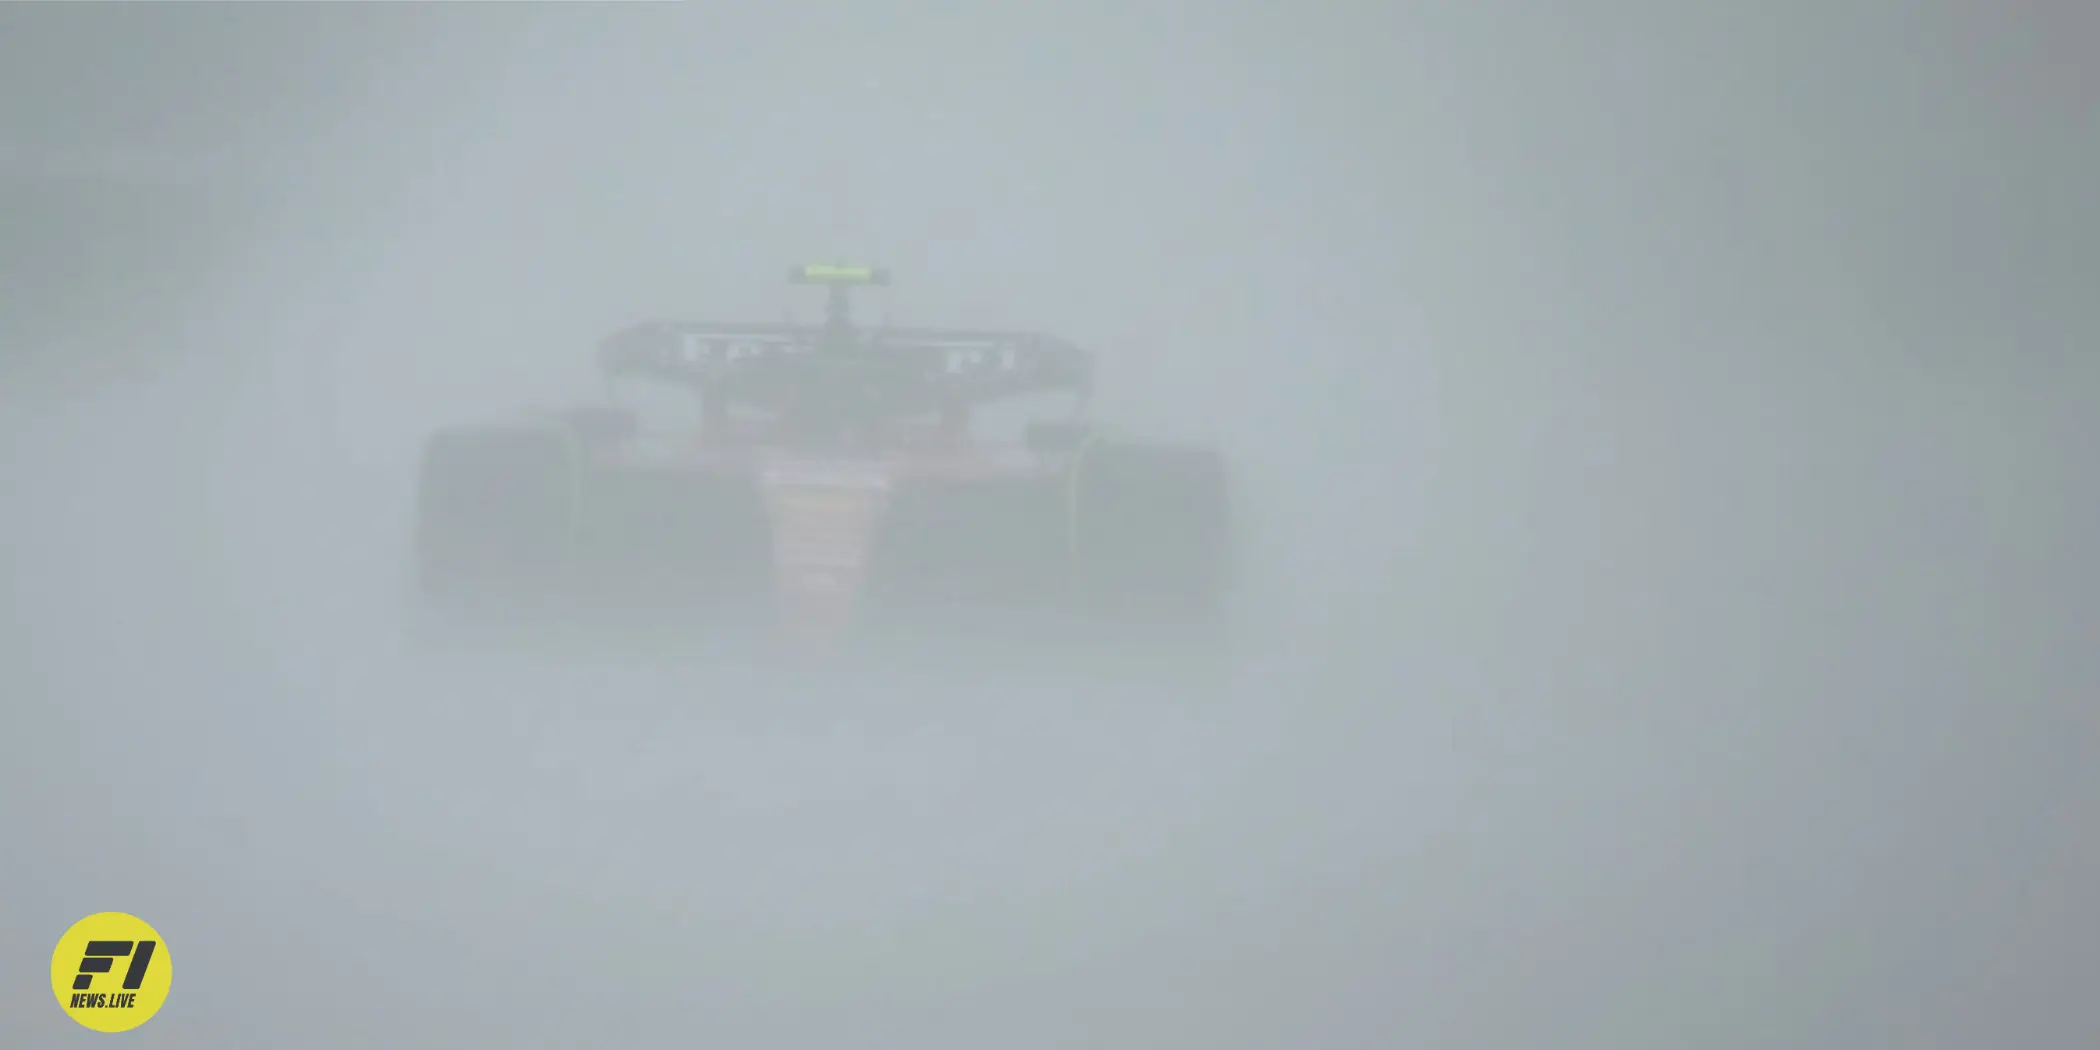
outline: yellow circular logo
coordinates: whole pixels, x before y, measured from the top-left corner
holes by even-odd
[[[151,926],[134,916],[115,912],[94,914],[73,925],[59,941],[51,962],[52,985],[59,1004],[72,1019],[93,1031],[118,1032],[134,1029],[152,1018],[163,1005],[171,985],[171,961],[166,943]]]

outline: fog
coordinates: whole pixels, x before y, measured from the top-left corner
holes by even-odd
[[[18,5],[0,14],[0,184],[6,194],[0,628],[0,1046],[67,1047],[97,1039],[51,1006],[44,975],[57,936],[92,911],[131,911],[163,933],[177,972],[165,1009],[125,1041],[159,1047],[1866,1047],[2088,1046],[2100,1037],[2094,700],[2100,669],[2094,407],[2100,398],[2094,19],[2044,5],[1222,4],[903,5]],[[1144,432],[1220,441],[1236,459],[1248,535],[1236,677],[1200,691],[1027,673],[806,680],[716,652],[671,665],[549,652],[429,664],[398,644],[415,448],[432,427],[591,394],[590,343],[644,317],[776,318],[787,264],[836,257],[890,266],[898,321],[1049,329],[1102,353],[1108,414]]]

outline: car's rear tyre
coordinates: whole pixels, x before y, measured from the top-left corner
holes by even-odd
[[[894,495],[873,547],[862,604],[863,622],[869,632],[948,637],[974,629],[995,632],[1007,626],[1025,626],[1027,619],[1065,596],[1069,553],[1064,533],[1066,498],[1061,486],[1046,478],[1010,478],[901,487]]]
[[[1234,528],[1229,477],[1221,454],[1209,447],[1171,444],[1102,443],[1088,452],[1075,470],[1072,498],[1072,557],[1081,595],[1094,610],[1185,622],[1202,620],[1223,609],[1232,583]]]
[[[1236,534],[1229,471],[1217,449],[1193,444],[1103,442],[1087,450],[1073,474],[1070,533],[1074,592],[1085,630],[1087,656],[1127,674],[1204,680],[1227,670],[1230,655],[1229,614],[1236,555]]]
[[[1193,446],[1092,441],[1064,480],[1011,479],[900,490],[877,545],[860,636],[954,669],[1030,669],[1030,674],[1078,673],[1078,680],[1206,680],[1228,669],[1227,613],[1234,558],[1230,491],[1222,458],[1212,449]]]
[[[523,621],[558,600],[573,557],[580,466],[569,434],[553,427],[511,426],[442,429],[425,443],[418,481],[414,543],[415,588],[423,620],[457,625]]]
[[[771,594],[771,533],[760,491],[749,479],[737,477],[697,477],[681,473],[601,472],[585,478],[578,521],[576,587],[578,612],[637,637],[661,632],[673,636],[712,622],[761,620]]]

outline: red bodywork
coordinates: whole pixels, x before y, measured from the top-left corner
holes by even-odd
[[[960,484],[995,479],[1056,478],[1067,469],[1067,459],[1019,447],[977,443],[962,434],[938,428],[893,428],[852,448],[813,449],[772,421],[714,430],[696,440],[634,443],[605,448],[597,465],[601,469],[747,477],[757,483],[767,510],[772,542],[774,595],[781,628],[793,639],[816,641],[837,638],[852,625],[877,535],[896,491],[906,485]]]
[[[742,476],[757,481],[770,518],[776,597],[787,627],[800,635],[830,635],[849,624],[860,600],[875,540],[901,487],[1062,476],[1075,454],[975,441],[970,432],[972,407],[1016,395],[1062,390],[1078,396],[1077,414],[1083,414],[1091,382],[1091,357],[1069,344],[1044,334],[894,327],[856,333],[845,318],[843,288],[835,285],[826,327],[653,321],[614,334],[601,344],[600,359],[607,376],[667,381],[693,388],[703,404],[701,431],[677,439],[642,439],[604,448],[599,468]],[[823,406],[838,395],[860,408],[828,416]],[[758,412],[760,419],[739,418],[736,409]]]

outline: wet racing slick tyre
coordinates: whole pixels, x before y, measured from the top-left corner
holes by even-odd
[[[1088,655],[1117,667],[1208,680],[1229,670],[1229,607],[1235,563],[1235,522],[1229,473],[1220,451],[1203,445],[1101,441],[1092,443],[1077,460],[1071,482],[1069,514],[1070,564]]]
[[[770,607],[771,535],[761,492],[749,478],[640,471],[602,471],[586,474],[582,481],[572,576],[572,620],[593,626],[609,640],[663,650],[670,655],[697,648],[704,640],[754,634],[765,624]]]
[[[888,512],[876,535],[854,633],[856,653],[877,664],[936,666],[960,674],[1015,675],[1040,663],[1060,667],[1056,652],[1045,651],[1062,616],[1070,589],[1066,486],[1055,478],[1034,477],[905,484],[893,492]]]
[[[449,427],[430,436],[423,449],[416,494],[413,557],[416,641],[457,641],[464,634],[523,627],[540,619],[561,601],[573,559],[580,467],[572,434],[556,426]]]

